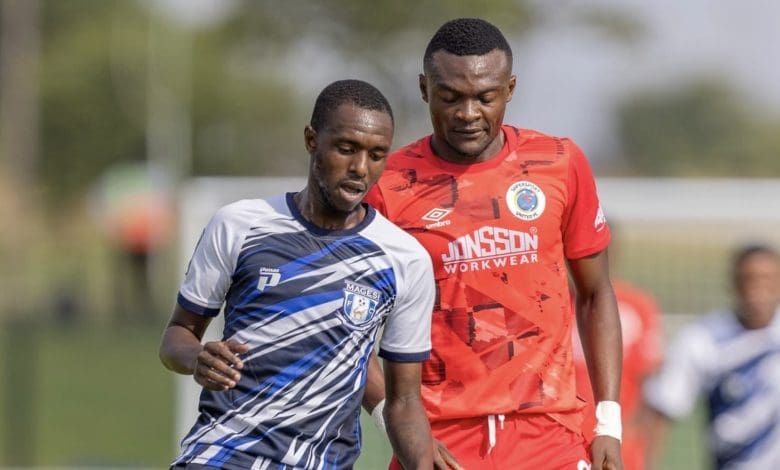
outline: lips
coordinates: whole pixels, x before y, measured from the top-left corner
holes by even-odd
[[[454,132],[465,137],[473,137],[482,134],[484,131],[484,129],[478,128],[463,128],[461,129],[454,129]]]
[[[345,181],[340,184],[341,188],[348,193],[353,194],[360,194],[366,192],[366,186],[364,183],[351,181]]]

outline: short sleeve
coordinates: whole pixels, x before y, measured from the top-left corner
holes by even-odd
[[[567,183],[568,199],[562,227],[565,255],[569,259],[577,259],[597,253],[607,248],[610,240],[610,231],[600,204],[594,178],[589,164],[580,148],[570,140],[566,140],[570,151],[570,162]]]
[[[394,309],[388,316],[380,344],[379,356],[385,359],[396,362],[421,362],[429,358],[431,347],[431,319],[435,295],[435,290],[432,266],[429,256],[421,251],[419,255],[400,268],[404,270],[402,283],[399,288]]]
[[[177,301],[181,307],[194,313],[206,316],[215,316],[219,313],[230,285],[235,263],[234,249],[236,244],[235,233],[231,229],[228,219],[227,210],[223,208],[215,214],[205,228],[195,249],[186,272],[184,280],[179,290]]]
[[[682,331],[673,344],[661,369],[645,381],[643,388],[643,394],[648,405],[655,410],[669,418],[676,419],[686,416],[690,413],[704,388],[706,373],[705,367],[707,358],[717,358],[717,351],[705,331],[701,327],[693,326]]]

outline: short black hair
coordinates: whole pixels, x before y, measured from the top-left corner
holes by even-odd
[[[424,55],[424,67],[429,67],[434,53],[441,50],[460,56],[471,55],[484,55],[496,49],[505,51],[511,68],[512,60],[512,51],[505,37],[497,27],[487,21],[476,18],[459,18],[447,22],[440,27],[429,42]]]
[[[313,130],[318,131],[328,124],[329,115],[343,104],[351,103],[361,108],[387,113],[394,122],[391,106],[383,94],[374,86],[364,81],[353,79],[346,79],[333,82],[324,88],[317,97],[311,119],[310,124]]]
[[[732,268],[735,274],[746,260],[756,254],[767,255],[780,260],[780,253],[775,249],[767,244],[759,243],[753,243],[744,245],[736,249],[732,257]]]

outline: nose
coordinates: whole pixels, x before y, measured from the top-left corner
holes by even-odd
[[[467,123],[472,122],[478,120],[480,116],[479,105],[475,100],[463,100],[463,101],[456,111],[456,117],[462,121]]]
[[[368,156],[367,152],[360,151],[354,154],[354,155],[350,162],[349,171],[351,174],[356,176],[360,178],[364,178],[367,174],[368,170]]]

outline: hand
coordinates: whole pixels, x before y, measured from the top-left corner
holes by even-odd
[[[458,470],[464,470],[459,464],[455,458],[443,443],[438,440],[434,439],[434,468],[437,470],[447,470],[451,469]]]
[[[215,391],[224,391],[235,387],[241,376],[238,370],[243,369],[243,363],[236,354],[248,352],[249,345],[239,343],[235,340],[207,342],[197,356],[193,373],[194,380],[204,388]]]
[[[612,437],[606,436],[596,436],[593,440],[590,447],[592,461],[591,470],[623,470],[623,466],[621,452],[621,445],[620,441]]]

